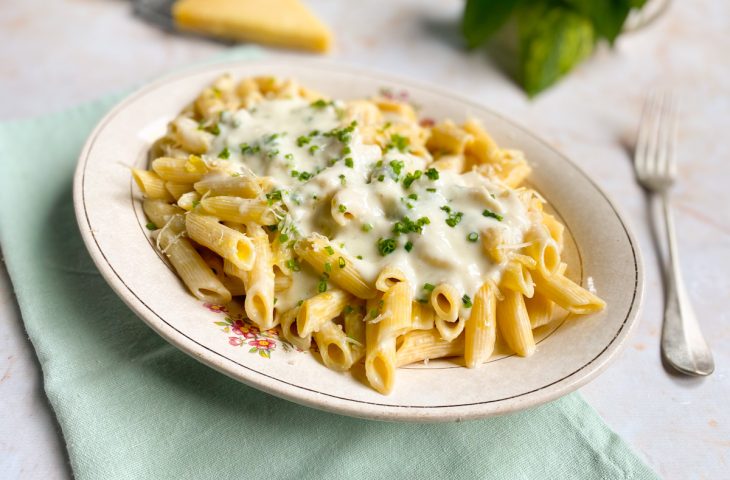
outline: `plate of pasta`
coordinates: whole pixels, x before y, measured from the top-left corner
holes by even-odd
[[[385,75],[319,61],[279,59],[208,66],[156,81],[125,98],[96,126],[81,154],[74,183],[74,201],[80,229],[88,250],[105,279],[136,314],[165,339],[198,360],[250,386],[302,404],[347,415],[385,420],[448,421],[487,417],[538,405],[566,394],[595,377],[619,351],[636,320],[642,294],[642,268],[635,240],[611,201],[579,168],[532,133],[486,108],[448,92]]]

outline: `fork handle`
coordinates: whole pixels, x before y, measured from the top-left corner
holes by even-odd
[[[714,363],[711,352],[701,332],[682,278],[673,217],[667,193],[661,193],[660,196],[665,223],[669,257],[669,267],[666,272],[667,278],[667,295],[665,309],[665,315],[662,332],[662,352],[666,361],[683,373],[691,375],[710,375],[714,369]]]

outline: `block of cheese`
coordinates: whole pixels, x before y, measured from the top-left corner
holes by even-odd
[[[230,39],[255,42],[277,46],[323,52],[329,50],[332,42],[332,35],[328,28],[317,18],[299,0],[178,0],[173,5],[172,12],[177,27],[184,30]]]

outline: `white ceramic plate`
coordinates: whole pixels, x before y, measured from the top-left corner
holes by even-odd
[[[96,126],[81,154],[75,177],[74,202],[80,229],[90,254],[108,283],[134,312],[165,339],[198,360],[246,384],[297,403],[352,416],[401,421],[443,421],[485,417],[531,407],[562,396],[594,378],[619,351],[636,319],[642,293],[642,271],[637,245],[622,218],[604,193],[574,164],[531,133],[486,108],[448,92],[357,69],[308,60],[290,58],[255,62],[220,64],[191,71],[150,84],[124,99]],[[571,276],[584,285],[592,285],[609,306],[597,315],[555,322],[540,332],[537,353],[526,359],[501,353],[477,370],[462,368],[447,359],[398,370],[395,389],[389,397],[377,393],[353,375],[327,370],[312,353],[296,351],[271,332],[258,332],[237,321],[237,312],[205,307],[191,296],[149,242],[146,222],[127,166],[144,166],[150,143],[164,133],[167,122],[217,76],[227,71],[236,77],[266,74],[293,77],[308,86],[337,98],[367,97],[384,88],[397,92],[407,92],[413,102],[421,106],[423,116],[461,120],[470,115],[478,117],[501,145],[523,150],[535,169],[529,180],[547,199],[568,229],[566,252]]]

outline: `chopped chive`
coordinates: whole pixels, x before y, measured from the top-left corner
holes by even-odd
[[[363,260],[363,256],[362,255],[358,255],[355,257],[359,260]]]
[[[340,174],[339,176],[341,185],[344,186],[348,185],[347,184],[347,181],[345,176],[344,174]]]
[[[311,145],[308,150],[311,155],[314,155],[315,152],[321,148],[317,145]]]
[[[481,214],[485,217],[493,218],[499,221],[503,221],[503,216],[492,211],[487,209],[485,209]]]
[[[426,176],[431,180],[434,181],[439,179],[439,171],[434,168],[430,168],[425,171]]]
[[[362,225],[361,230],[364,232],[369,232],[373,229],[373,225],[371,223],[367,223]]]
[[[192,203],[192,207],[193,209],[197,208],[200,204],[200,201],[198,200],[193,200]]]
[[[297,259],[292,258],[292,259],[287,260],[286,265],[291,271],[297,272],[301,270],[301,267]]]
[[[343,204],[339,204],[338,208],[339,212],[344,213],[347,211],[347,207]]]
[[[327,291],[328,285],[326,277],[322,277],[319,282],[318,285],[318,291],[319,293],[323,293]]]
[[[346,261],[345,260],[341,255],[338,259],[338,265],[340,269],[344,269],[346,265]]]
[[[423,289],[428,291],[432,291],[435,289],[435,285],[428,283],[424,283],[423,288]]]
[[[230,152],[228,148],[226,147],[218,154],[218,158],[224,159],[228,159],[230,156]]]
[[[279,242],[282,243],[286,243],[289,239],[289,235],[285,233],[281,233],[279,237]]]
[[[479,236],[478,235],[476,232],[472,232],[468,234],[467,239],[467,240],[471,242],[475,242],[477,241]]]
[[[413,182],[421,177],[423,173],[421,170],[417,170],[412,173],[407,173],[404,179],[403,182],[405,188],[410,188]]]
[[[352,306],[348,305],[346,305],[343,311],[346,315],[349,314],[351,314],[354,310]]]
[[[376,308],[374,308],[370,310],[370,317],[373,319],[377,318],[378,314],[378,309]]]
[[[471,308],[472,306],[472,301],[471,299],[468,295],[464,294],[462,298],[462,302],[465,307],[467,308]]]
[[[401,172],[404,166],[404,162],[402,161],[393,160],[389,162],[389,164],[391,168],[396,175],[400,175]]]
[[[408,196],[407,198],[414,200],[418,200],[418,195],[414,193],[413,193],[409,195]]]
[[[390,138],[390,143],[387,148],[394,148],[402,152],[407,151],[409,144],[409,138],[405,137],[398,134],[392,134]]]
[[[426,190],[429,192],[434,193],[437,191],[436,188],[427,188]]]
[[[328,245],[324,247],[324,248],[328,255],[333,255],[335,253],[333,248],[330,246]]]
[[[377,242],[377,247],[379,252],[381,256],[385,256],[395,251],[397,247],[397,243],[395,239],[391,238],[380,238]]]
[[[319,100],[313,102],[309,105],[313,108],[322,109],[332,104],[332,102],[328,102],[323,99],[319,99]]]
[[[293,160],[293,154],[291,153],[289,153],[284,156],[284,158],[287,160]]]
[[[302,300],[301,298],[297,303],[296,305],[299,306],[301,306],[304,302],[303,298]]]
[[[155,223],[150,221],[146,224],[146,228],[149,230],[155,230],[158,228],[156,224]]]
[[[350,168],[354,168],[354,163],[352,158],[351,157],[347,157],[344,162],[345,162],[346,167]]]
[[[332,269],[331,263],[329,262],[325,262],[324,267],[325,272],[330,273]]]
[[[404,247],[407,252],[409,252],[411,251],[413,247],[413,243],[409,240],[410,241],[407,241]]]

